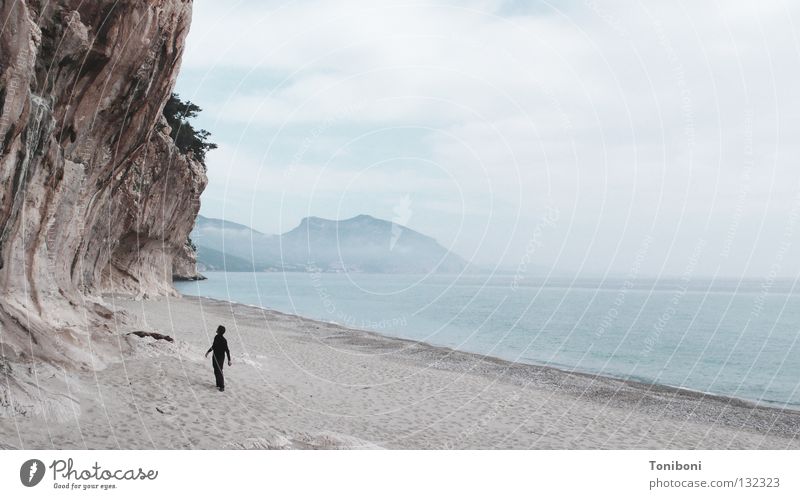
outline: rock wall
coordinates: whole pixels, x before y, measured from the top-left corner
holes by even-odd
[[[115,319],[99,297],[104,292],[134,293],[141,296],[174,293],[171,282],[177,255],[183,273],[188,267],[184,245],[199,210],[199,196],[207,183],[203,165],[176,150],[161,110],[173,89],[191,16],[190,0],[1,0],[0,5],[0,187],[0,354],[7,363],[33,359],[94,366],[119,352],[113,341]]]
[[[173,260],[173,273],[172,277],[173,281],[195,281],[207,279],[199,271],[200,263],[197,259],[197,249],[187,242],[184,246],[181,251],[174,255]]]

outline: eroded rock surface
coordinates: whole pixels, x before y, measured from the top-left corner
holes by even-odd
[[[186,255],[186,241],[199,208],[199,197],[207,182],[202,163],[179,152],[171,139],[161,111],[174,86],[191,17],[191,0],[144,0],[120,2],[115,0],[0,1],[0,180],[0,359],[7,364],[33,360],[98,368],[121,355],[119,342],[112,340],[120,324],[99,297],[106,292],[132,293],[141,296],[175,293],[171,283],[178,260],[182,275],[190,272],[192,254]]]

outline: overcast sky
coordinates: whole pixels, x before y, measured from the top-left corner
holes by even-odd
[[[700,275],[709,276],[796,277],[800,272],[800,5],[791,0],[638,2],[597,0],[577,1],[233,1],[197,0],[177,91],[205,109],[198,124],[211,131],[220,148],[208,154],[209,185],[202,199],[201,214],[244,223],[268,234],[290,230],[306,215],[342,219],[364,213],[398,222],[429,235],[473,262],[504,267],[629,276]]]

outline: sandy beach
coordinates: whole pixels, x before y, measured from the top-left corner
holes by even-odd
[[[179,449],[401,448],[422,449],[504,448],[525,449],[703,449],[800,448],[800,412],[753,405],[739,400],[516,363],[387,337],[248,306],[197,297],[138,300],[108,296],[108,306],[127,315],[127,323],[118,330],[119,345],[130,351],[125,360],[98,371],[69,372],[41,365],[33,369],[40,385],[63,394],[68,403],[44,410],[30,409],[26,415],[6,411],[0,420],[0,448]],[[225,368],[226,392],[216,391],[210,360],[204,357],[218,324],[225,324],[234,365]],[[174,337],[174,343],[125,334],[136,329]]]

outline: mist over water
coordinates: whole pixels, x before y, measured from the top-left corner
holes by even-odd
[[[800,297],[791,281],[766,284],[756,281],[577,279],[519,280],[513,275],[419,275],[316,273],[240,273],[206,272],[207,281],[175,283],[180,293],[234,301],[404,338],[525,363],[549,365],[571,370],[663,384],[755,401],[771,405],[800,407]]]

